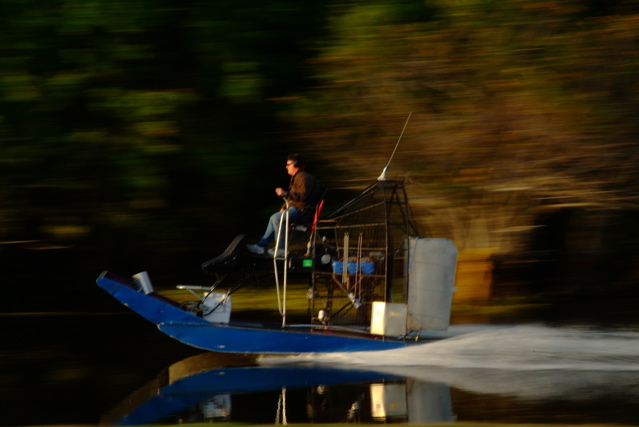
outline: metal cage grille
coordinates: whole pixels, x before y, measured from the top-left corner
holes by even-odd
[[[371,306],[374,301],[394,302],[405,288],[404,260],[407,256],[406,237],[418,233],[409,207],[403,181],[377,181],[353,199],[318,224],[316,238],[316,250],[323,252],[325,265],[314,271],[312,284],[313,290],[310,306],[312,313],[318,313],[314,320],[325,325],[366,326],[370,324]],[[325,262],[330,256],[330,264]]]

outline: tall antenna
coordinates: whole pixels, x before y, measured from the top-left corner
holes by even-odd
[[[406,128],[412,114],[412,112],[410,112],[398,140],[389,160],[387,164],[384,168],[382,174],[378,177],[377,181],[385,181],[386,179],[386,173],[387,169],[389,166],[400,142],[404,132]]]

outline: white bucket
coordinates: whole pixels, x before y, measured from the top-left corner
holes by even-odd
[[[231,314],[232,304],[231,297],[224,293],[214,292],[208,294],[202,304],[203,318],[212,323],[229,323]]]

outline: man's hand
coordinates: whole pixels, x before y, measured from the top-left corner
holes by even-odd
[[[277,187],[275,191],[277,195],[281,197],[285,197],[288,196],[288,191],[287,191],[282,188]]]

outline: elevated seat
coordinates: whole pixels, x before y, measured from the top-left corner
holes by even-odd
[[[294,222],[295,227],[306,227],[306,229],[316,224],[324,204],[324,199],[328,189],[321,189],[316,196],[309,203],[309,207],[300,213],[297,217]]]
[[[254,267],[249,267],[243,262],[242,255],[247,237],[247,234],[240,234],[232,241],[222,254],[203,263],[201,267],[204,272],[214,276],[216,280],[212,286],[184,285],[176,285],[177,289],[187,290],[200,300],[196,303],[186,302],[182,305],[188,309],[202,312],[204,318],[226,317],[227,320],[220,322],[227,323],[230,310],[230,295],[243,287],[248,279],[253,276],[255,271]],[[233,275],[235,279],[225,293],[220,294],[213,291],[225,281],[225,279],[234,272],[239,274]]]
[[[244,247],[247,236],[246,234],[240,234],[234,239],[222,254],[205,262],[201,266],[204,272],[211,274],[227,273],[239,269],[241,266],[241,254]]]
[[[309,207],[298,215],[289,225],[290,234],[289,235],[289,248],[292,246],[304,246],[306,254],[310,254],[310,250],[313,244],[316,235],[314,235],[324,203],[324,197],[329,189],[322,189],[314,199]],[[284,226],[283,222],[280,226]]]
[[[231,273],[239,273],[239,279],[235,274],[236,281],[228,292],[229,295],[239,289],[255,273],[255,269],[254,265],[243,261],[242,256],[247,238],[247,234],[240,234],[233,240],[222,254],[205,262],[201,266],[204,272],[215,276],[216,280],[214,284],[209,288],[209,293],[216,289]]]

